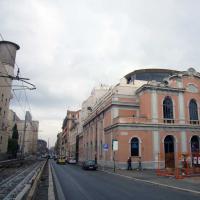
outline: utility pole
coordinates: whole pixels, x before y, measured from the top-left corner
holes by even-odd
[[[115,173],[116,170],[116,158],[115,151],[118,151],[118,140],[114,139],[113,138],[112,143],[113,157],[113,165],[114,163],[113,169]]]
[[[49,137],[48,139],[48,158],[50,153],[49,144]]]
[[[12,90],[26,90],[24,89],[35,90],[36,88],[37,87],[33,84],[27,81],[31,80],[29,78],[25,78],[19,77],[19,74],[20,72],[18,68],[17,74],[16,76],[8,75],[10,74],[6,75],[0,75],[0,77],[10,79],[11,81],[13,80],[20,81],[28,85],[21,85],[23,86],[19,85],[16,85],[17,88]],[[11,86],[6,86],[9,87]]]

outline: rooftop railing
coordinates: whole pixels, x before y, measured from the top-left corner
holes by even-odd
[[[139,116],[141,117],[117,117],[113,119],[113,124],[121,123],[124,124],[124,123],[131,124],[163,124],[180,125],[187,125],[196,126],[200,125],[200,124],[199,120],[185,120],[162,118],[156,119],[148,118],[144,116]]]

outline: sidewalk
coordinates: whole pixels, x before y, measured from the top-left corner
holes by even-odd
[[[115,173],[112,168],[105,168],[103,171],[107,173],[110,173],[122,176],[129,178],[131,178],[137,181],[142,181],[151,184],[153,184],[168,187],[176,189],[183,190],[196,193],[200,195],[200,177],[193,177],[181,179],[178,180],[173,177],[169,177],[157,176],[155,172],[155,170],[144,170],[140,171],[134,170],[124,170],[116,169]]]

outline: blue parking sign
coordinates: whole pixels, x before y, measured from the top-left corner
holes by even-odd
[[[107,144],[103,144],[103,147],[104,151],[107,151],[109,147],[109,145]]]

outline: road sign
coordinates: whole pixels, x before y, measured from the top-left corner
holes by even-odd
[[[112,143],[113,151],[118,151],[118,140],[113,140]]]
[[[103,149],[104,151],[108,151],[109,145],[107,144],[103,144]]]

